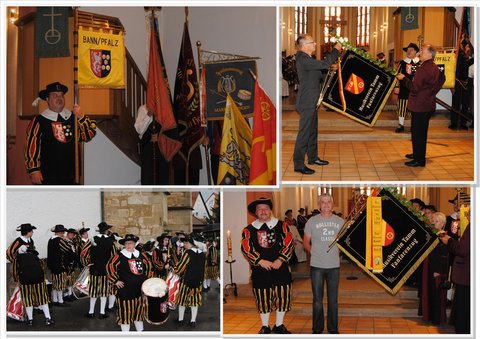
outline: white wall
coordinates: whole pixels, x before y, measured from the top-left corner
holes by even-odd
[[[6,210],[6,240],[7,246],[21,234],[15,230],[18,226],[24,223],[30,223],[38,228],[34,231],[33,238],[36,247],[40,254],[41,259],[46,257],[46,250],[48,239],[54,234],[49,230],[57,224],[62,224],[67,228],[77,228],[81,227],[81,223],[85,221],[85,226],[90,228],[89,234],[93,236],[97,225],[101,220],[101,199],[100,190],[83,188],[83,190],[73,190],[55,189],[44,190],[8,189],[6,195],[7,199]]]
[[[97,128],[97,135],[90,141],[84,144],[84,157],[85,185],[140,185],[140,167],[132,161],[121,151]]]
[[[233,275],[233,282],[240,284],[245,284],[249,283],[249,277],[250,271],[249,264],[242,254],[240,249],[241,241],[241,236],[243,228],[247,225],[247,215],[246,192],[224,192],[222,204],[223,205],[222,220],[223,242],[222,240],[223,264],[223,285],[230,283],[230,266],[224,262],[227,260],[227,247],[226,236],[228,230],[231,230],[232,244],[232,257],[237,261],[232,265]]]

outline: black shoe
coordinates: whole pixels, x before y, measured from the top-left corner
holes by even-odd
[[[178,319],[175,321],[177,325],[182,326],[184,324],[184,320],[180,320]]]
[[[106,313],[109,313],[114,312],[114,307],[111,308],[107,307],[105,309]]]
[[[329,330],[329,334],[340,334],[338,330],[336,331],[335,331],[330,332]]]
[[[94,319],[95,317],[94,313],[87,313],[86,312],[85,317],[89,318]]]
[[[468,130],[468,127],[465,125],[461,125],[457,128],[460,130]]]
[[[196,327],[196,322],[192,321],[189,323],[190,328],[191,327]]]
[[[105,313],[105,314],[100,313],[99,316],[100,319],[104,319],[109,317],[109,315]]]
[[[458,128],[457,125],[452,124],[447,127],[452,130],[456,130]]]
[[[324,332],[322,331],[312,331],[312,334],[321,334]]]
[[[407,162],[405,162],[405,164],[406,166],[411,167],[425,167],[425,166],[424,162],[423,164],[418,162],[414,160],[411,161]]]
[[[329,164],[329,162],[325,160],[319,159],[316,160],[312,162],[309,161],[308,164],[311,165],[315,165],[324,166]]]
[[[60,303],[59,302],[55,302],[54,301],[53,306],[62,307],[67,307],[67,306],[64,302]]]
[[[76,298],[72,295],[68,295],[70,296],[64,296],[63,300],[67,302],[73,302]]]
[[[45,321],[45,325],[48,326],[53,326],[55,324],[54,320],[50,318],[46,318]]]
[[[275,334],[291,334],[291,332],[287,330],[287,328],[283,324],[279,326],[276,326],[276,325],[272,328],[272,332]]]
[[[298,172],[304,174],[314,174],[315,172],[314,170],[307,167],[305,167],[301,169],[296,169],[293,171]]]
[[[404,132],[404,125],[400,125],[399,123],[399,126],[395,129],[395,133],[400,133]]]
[[[29,319],[31,320],[27,320],[26,323],[27,326],[33,326],[33,319]]]
[[[259,332],[257,333],[260,334],[269,334],[271,333],[271,329],[267,326],[262,326]]]
[[[405,157],[409,159],[414,159],[414,157],[413,153],[409,153],[411,154],[406,154]]]

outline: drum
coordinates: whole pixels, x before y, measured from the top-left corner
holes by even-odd
[[[168,305],[171,310],[172,310],[176,309],[176,305],[178,294],[179,289],[180,277],[177,275],[172,271],[170,271],[167,277],[168,292]]]
[[[168,290],[166,282],[162,279],[158,278],[151,278],[144,281],[141,288],[143,296],[144,308],[144,312],[145,320],[149,323],[155,325],[160,325],[166,322],[169,316],[168,299]]]
[[[83,268],[77,279],[73,285],[73,293],[77,299],[79,299],[86,296],[81,296],[74,292],[77,290],[88,296],[89,292],[89,279],[90,275],[89,272],[89,268],[88,266]]]

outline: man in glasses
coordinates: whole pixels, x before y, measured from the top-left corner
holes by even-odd
[[[322,71],[329,68],[339,57],[341,50],[341,45],[337,42],[334,46],[332,53],[328,54],[324,60],[317,60],[312,58],[312,54],[316,51],[316,43],[310,35],[301,35],[296,39],[296,44],[298,51],[296,55],[296,61],[297,73],[299,81],[299,89],[297,94],[296,105],[297,110],[300,114],[299,130],[296,141],[293,158],[295,171],[304,174],[312,174],[316,172],[305,165],[305,154],[307,154],[308,160],[308,164],[323,166],[328,164],[329,162],[325,160],[321,160],[318,155],[318,117],[316,107],[320,94],[322,81],[324,77]]]

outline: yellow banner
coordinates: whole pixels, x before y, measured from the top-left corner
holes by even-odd
[[[368,197],[367,201],[366,232],[366,267],[376,273],[381,273],[383,270],[383,250],[386,228],[386,224],[382,218],[382,212],[381,197]]]
[[[80,28],[79,26],[78,37],[78,83],[80,87],[87,88],[113,88],[120,89],[125,87],[125,50],[123,33],[115,34],[104,32],[96,32]]]
[[[443,88],[455,88],[456,68],[456,57],[454,49],[451,51],[437,51],[434,61],[437,66],[444,69],[446,80],[442,87]]]
[[[468,205],[462,205],[461,204],[459,213],[460,217],[459,230],[459,235],[460,237],[464,235],[463,234],[466,228],[470,222],[470,206]]]

